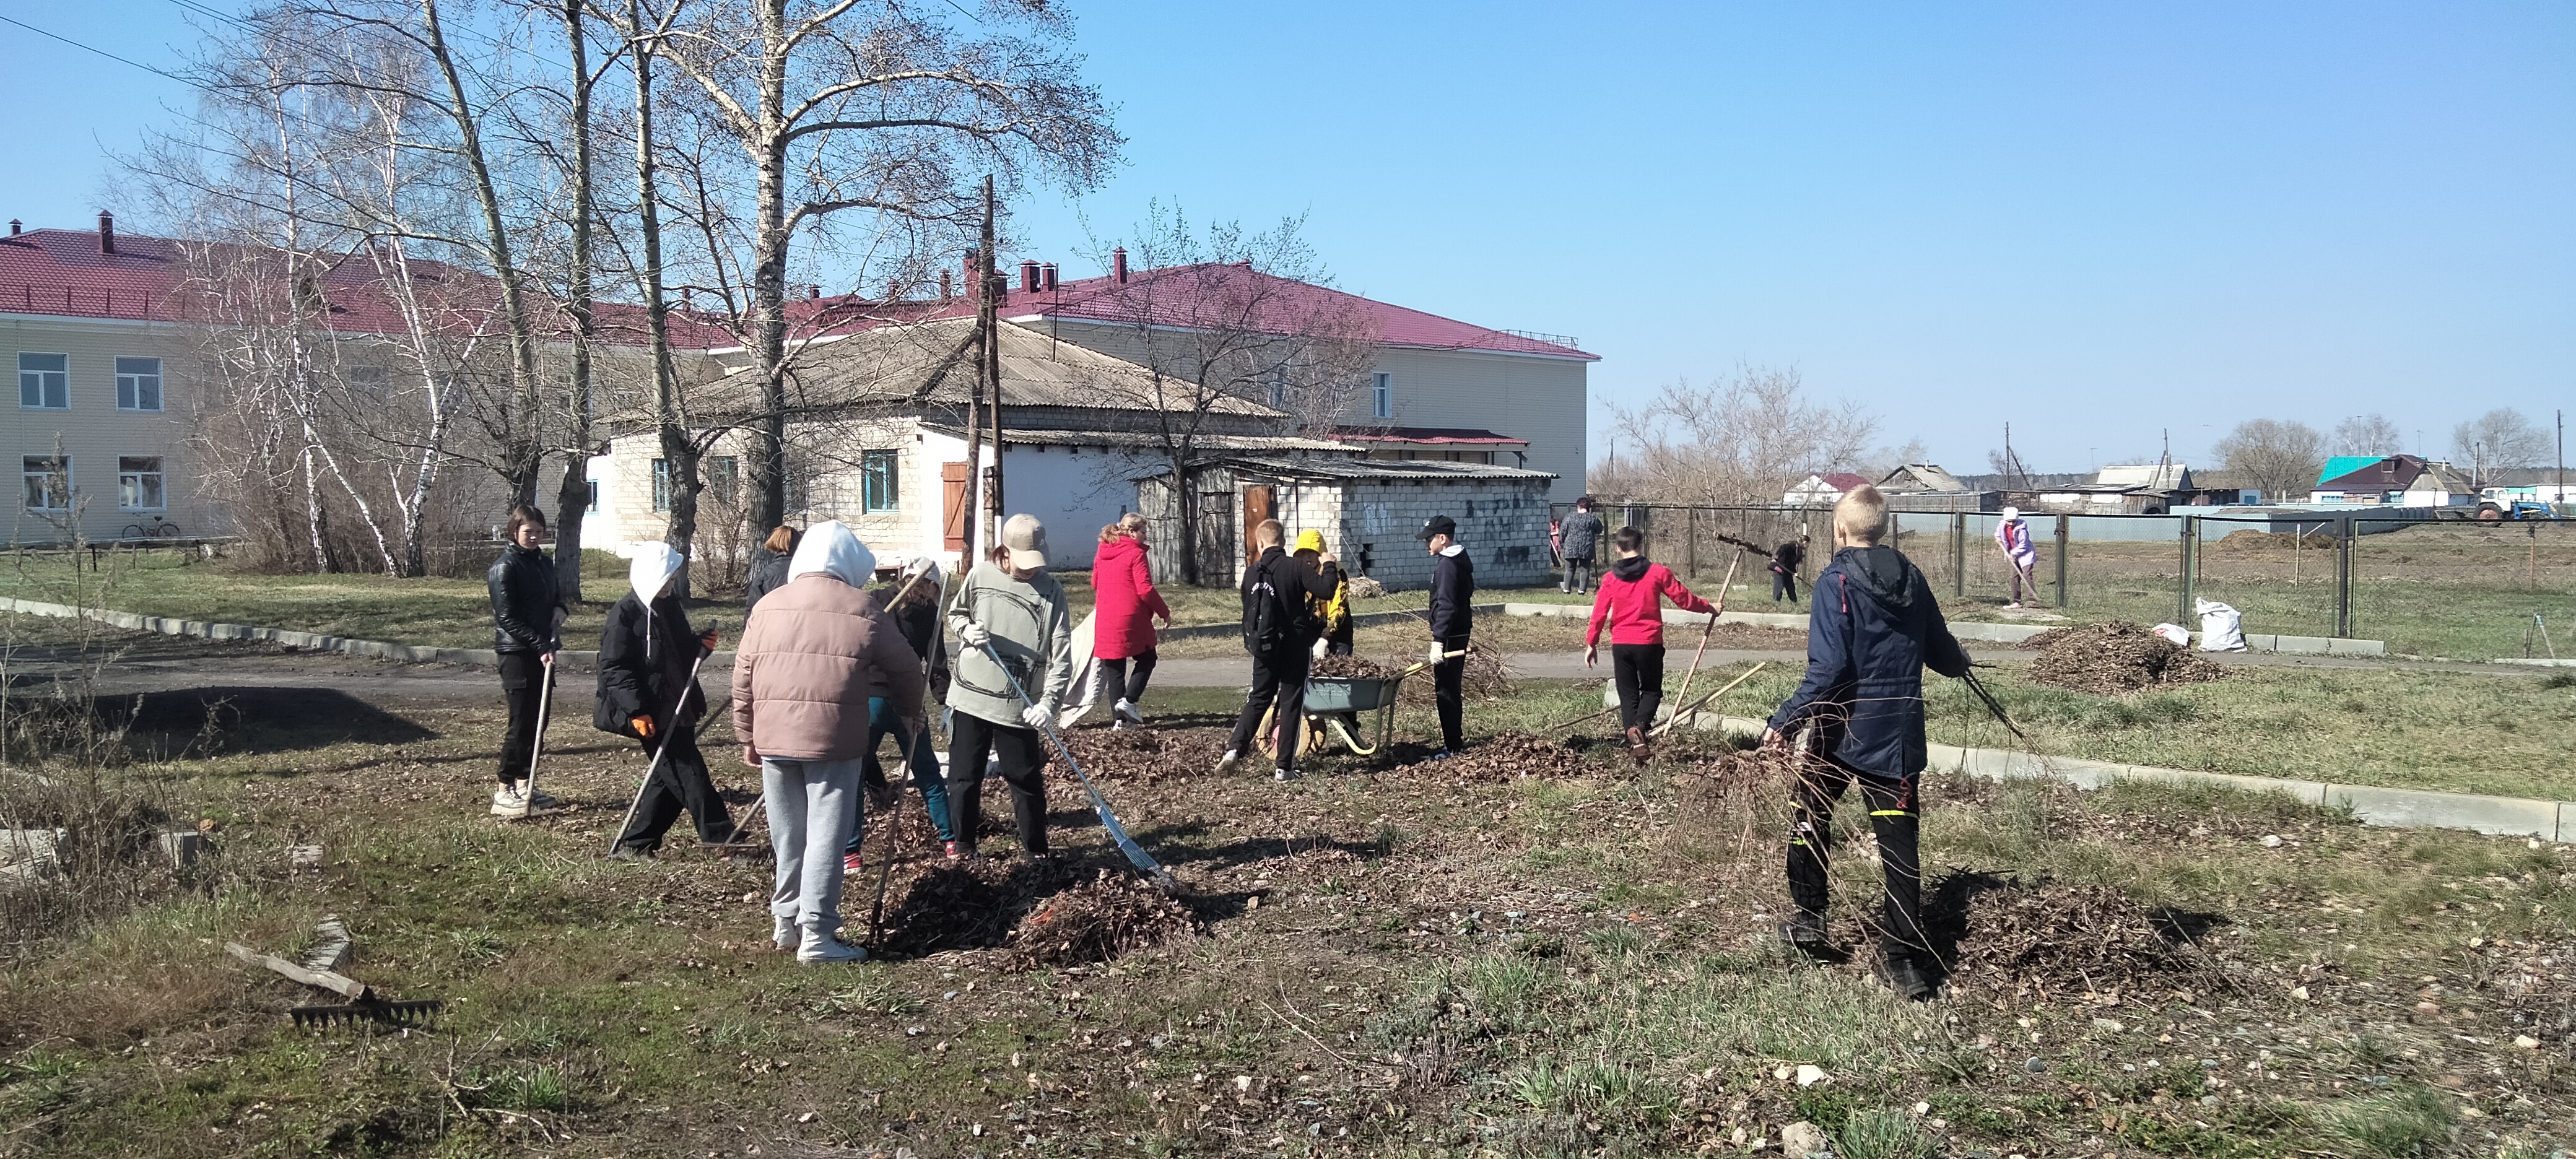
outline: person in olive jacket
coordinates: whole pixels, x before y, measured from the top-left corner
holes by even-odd
[[[675,592],[683,558],[665,543],[640,544],[630,567],[630,592],[611,609],[603,630],[598,659],[598,699],[594,723],[601,730],[638,738],[649,761],[660,752],[628,829],[619,836],[614,855],[626,859],[652,856],[684,806],[694,820],[702,844],[727,846],[735,839],[735,825],[713,783],[697,743],[697,725],[707,708],[703,692],[690,677],[694,666],[715,649],[715,631],[693,632]]]
[[[539,549],[549,535],[544,515],[531,505],[514,506],[508,524],[508,544],[486,574],[494,618],[494,644],[509,717],[497,772],[499,784],[492,797],[491,812],[498,816],[524,817],[532,808],[550,808],[556,803],[547,793],[530,793],[531,764],[543,722],[541,705],[552,680],[562,614],[555,564]]]

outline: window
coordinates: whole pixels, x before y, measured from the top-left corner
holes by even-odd
[[[861,464],[862,498],[861,509],[863,513],[890,513],[898,510],[899,490],[899,453],[894,450],[864,450]]]
[[[708,459],[705,475],[708,495],[720,508],[736,504],[739,494],[739,458],[732,456],[717,456]]]
[[[1392,395],[1391,374],[1382,372],[1374,374],[1372,394],[1372,416],[1379,419],[1388,419],[1392,417]]]
[[[371,400],[382,400],[386,394],[388,376],[385,366],[359,365],[346,368],[344,376],[351,392],[359,398]]]
[[[1278,409],[1284,409],[1287,404],[1287,382],[1285,368],[1276,368],[1271,373],[1268,385],[1269,406]]]
[[[69,511],[71,504],[71,460],[69,456],[23,456],[22,471],[26,495],[26,509],[34,511]]]
[[[656,512],[668,512],[671,508],[671,481],[669,460],[656,457],[652,462],[652,510]]]
[[[120,410],[137,411],[159,411],[163,410],[162,360],[157,358],[138,358],[120,357],[115,360],[117,391],[117,405]]]
[[[597,514],[600,510],[600,490],[598,482],[595,478],[586,479],[587,497],[587,512]]]
[[[120,510],[128,511],[157,511],[166,509],[163,461],[159,456],[120,456],[119,461],[118,492]]]
[[[67,354],[20,353],[19,366],[22,408],[39,409],[68,409]]]

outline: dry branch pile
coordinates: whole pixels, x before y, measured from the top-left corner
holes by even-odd
[[[985,860],[935,863],[900,887],[898,899],[889,901],[877,950],[898,957],[918,957],[949,950],[990,948],[1004,944],[1014,924],[1046,898],[1072,884],[1075,869],[1059,862],[1018,859],[1007,861]]]
[[[1153,946],[1195,931],[1198,920],[1190,910],[1137,877],[1104,869],[1091,881],[1063,891],[1047,899],[1021,921],[1010,937],[1013,963],[1025,968],[1104,962],[1132,950]]]
[[[2160,996],[2179,990],[2198,991],[2224,980],[2218,965],[2186,936],[2184,916],[2150,911],[2116,888],[1986,879],[1969,883],[1974,892],[1960,905],[1941,898],[1932,907],[1965,924],[1950,985],[1994,997],[2043,998],[2086,994]]]
[[[2041,684],[2102,695],[2120,695],[2150,688],[2224,679],[2227,669],[2126,620],[2054,629],[2032,636],[2023,646],[2040,650],[2029,666],[2031,679]]]

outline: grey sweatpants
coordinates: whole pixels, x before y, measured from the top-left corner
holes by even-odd
[[[765,801],[777,864],[771,907],[774,916],[827,934],[839,930],[843,848],[848,836],[864,823],[864,795],[858,790],[862,760],[801,761],[766,758],[762,766]]]

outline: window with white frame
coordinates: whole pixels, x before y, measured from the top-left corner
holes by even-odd
[[[1276,409],[1285,409],[1287,405],[1288,386],[1286,368],[1274,368],[1269,376],[1268,389],[1269,405]]]
[[[68,392],[67,355],[23,352],[19,356],[19,369],[22,409],[68,409]]]
[[[117,405],[120,410],[153,412],[163,410],[163,395],[162,360],[158,358],[134,357],[118,357],[115,361],[117,392]]]
[[[890,513],[898,511],[899,495],[899,452],[895,450],[862,450],[861,472],[862,490],[862,513]]]
[[[705,460],[704,475],[708,497],[719,507],[729,507],[738,502],[740,491],[740,465],[738,456],[714,456]]]
[[[1391,373],[1380,372],[1373,375],[1372,400],[1372,416],[1378,419],[1392,419],[1392,392]]]
[[[120,510],[128,511],[159,511],[167,508],[163,459],[158,456],[119,456],[118,493]]]
[[[670,511],[672,495],[670,463],[668,459],[656,458],[651,463],[652,481],[652,510],[658,513]]]
[[[69,511],[72,499],[71,456],[22,456],[22,474],[25,490],[25,506],[28,510],[54,512]]]

